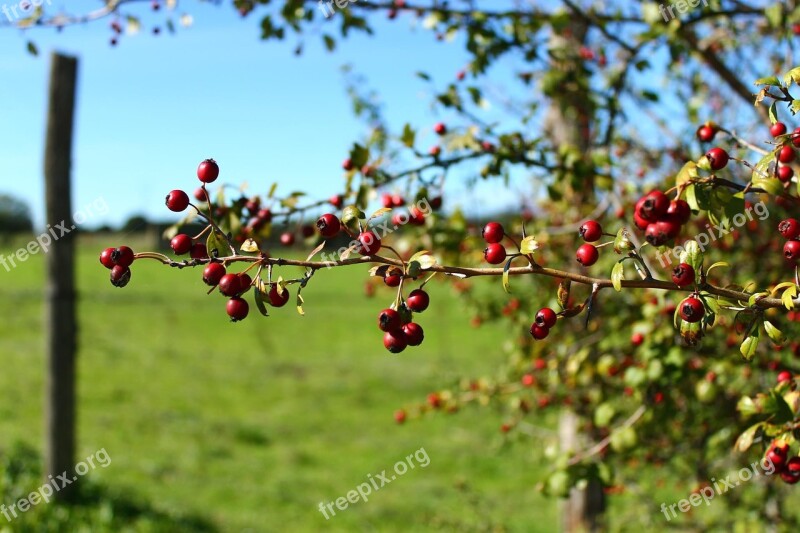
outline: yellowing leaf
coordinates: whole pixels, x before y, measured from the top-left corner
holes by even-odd
[[[259,248],[255,240],[250,238],[244,242],[240,248],[241,252],[249,253],[258,252]]]

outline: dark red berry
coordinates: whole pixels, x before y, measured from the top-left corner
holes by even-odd
[[[280,239],[280,243],[284,246],[288,246],[286,247],[292,246],[295,242],[295,235],[290,232],[285,232],[281,234]]]
[[[396,310],[386,308],[379,314],[378,321],[379,329],[385,332],[394,331],[398,329],[402,326],[402,322],[400,314]]]
[[[349,171],[353,170],[354,166],[352,161],[349,157],[343,161],[342,166],[342,167],[345,171]]]
[[[717,131],[711,126],[707,125],[703,125],[698,128],[696,133],[698,138],[701,142],[710,142],[714,137]]]
[[[794,175],[794,171],[789,165],[778,166],[777,173],[778,179],[782,182],[786,183],[790,181]]]
[[[788,484],[796,484],[800,479],[800,457],[793,457],[787,461],[783,470],[780,475],[782,480]]]
[[[640,199],[636,206],[636,211],[640,217],[651,222],[657,222],[667,211],[670,204],[669,198],[662,192],[656,190],[649,193]]]
[[[535,318],[535,324],[536,324],[547,329],[551,328],[556,324],[557,320],[557,315],[552,309],[548,308],[542,308],[536,313]]]
[[[700,299],[693,296],[690,296],[681,302],[679,307],[680,311],[680,315],[682,319],[688,322],[693,323],[699,322],[703,318],[705,311],[704,305]]]
[[[113,260],[112,255],[116,248],[106,248],[100,255],[99,259],[102,265],[108,269],[112,269],[115,265]]]
[[[364,255],[376,255],[381,248],[381,241],[373,231],[366,231],[359,234],[357,238],[360,244],[358,252]]]
[[[126,286],[129,282],[131,277],[131,273],[130,268],[126,266],[116,265],[111,269],[110,278],[112,285],[121,288]]]
[[[187,253],[191,250],[192,246],[192,240],[190,236],[185,234],[177,234],[172,238],[170,242],[170,246],[177,255],[183,255]]]
[[[249,305],[245,300],[239,297],[231,297],[226,304],[226,309],[227,313],[234,322],[242,320],[247,317],[249,310]]]
[[[770,128],[770,134],[774,137],[778,137],[785,134],[787,132],[787,128],[785,124],[781,122],[777,122],[772,124]]]
[[[440,195],[435,197],[431,198],[430,203],[431,208],[435,211],[440,210],[443,204],[443,199]]]
[[[221,279],[226,275],[226,268],[222,264],[218,263],[209,263],[205,268],[203,274],[203,280],[207,285],[211,286],[215,286],[219,284]]]
[[[402,330],[406,341],[409,346],[418,346],[423,342],[424,338],[424,332],[421,326],[416,323],[411,322],[402,326]]]
[[[386,349],[392,353],[401,353],[408,345],[404,332],[401,330],[396,330],[384,333],[383,342]]]
[[[411,292],[406,300],[406,305],[411,311],[419,313],[424,311],[428,308],[430,300],[428,294],[424,291],[420,289],[416,289]]]
[[[486,243],[500,243],[504,236],[504,231],[503,227],[500,223],[496,222],[490,222],[485,225],[482,231],[482,236]]]
[[[447,128],[445,124],[440,122],[440,123],[435,124],[434,129],[435,133],[439,135],[443,135],[447,133]]]
[[[239,286],[240,284],[240,290],[239,294],[242,294],[248,291],[252,283],[252,278],[246,273],[240,273],[239,275],[240,281]]]
[[[590,243],[595,242],[601,238],[602,234],[602,227],[597,221],[593,220],[588,220],[581,225],[579,229],[579,234],[585,241]]]
[[[287,303],[290,297],[289,291],[284,286],[283,292],[279,293],[277,284],[273,284],[268,294],[269,299],[272,306],[277,307],[281,307]]]
[[[204,259],[208,258],[208,255],[206,245],[203,243],[198,242],[193,245],[190,251],[190,257],[193,259]]]
[[[384,208],[391,208],[393,207],[392,196],[391,194],[387,193],[383,193],[381,196],[381,203]]]
[[[342,207],[344,202],[344,197],[341,195],[333,195],[329,200],[332,206],[333,206],[338,209]]]
[[[401,207],[405,205],[405,199],[399,194],[393,194],[391,197],[391,207],[395,207],[396,208]],[[433,201],[432,199],[431,204]]]
[[[310,225],[306,224],[301,227],[301,233],[303,237],[304,238],[309,238],[313,236],[314,234],[314,227]]]
[[[687,223],[692,215],[690,205],[684,200],[678,199],[671,201],[666,213],[668,218],[677,222],[682,225]]]
[[[717,171],[723,169],[727,164],[729,160],[729,156],[727,152],[720,148],[716,147],[708,151],[705,156],[708,159],[711,170]]]
[[[188,206],[190,201],[188,196],[183,190],[173,190],[166,196],[165,203],[169,210],[176,212],[183,212]]]
[[[637,210],[634,213],[634,223],[637,228],[641,230],[645,230],[650,225],[649,221],[641,217]]]
[[[672,280],[677,286],[682,288],[690,285],[695,282],[695,272],[693,267],[687,263],[681,263],[672,270]]]
[[[777,158],[780,163],[787,164],[792,162],[795,158],[795,152],[792,146],[785,145],[780,149],[778,153]]]
[[[596,247],[592,245],[587,243],[580,246],[576,253],[576,258],[578,262],[582,265],[586,267],[594,265],[597,261],[599,257],[598,251]]]
[[[499,264],[503,262],[506,258],[506,251],[502,244],[496,243],[490,243],[484,250],[484,256],[487,262],[491,264]]]
[[[545,327],[541,326],[534,322],[530,328],[530,333],[532,337],[536,340],[541,340],[547,337],[549,333],[549,329]]]
[[[222,276],[218,283],[219,285],[220,292],[226,296],[236,296],[242,291],[241,280],[239,274],[229,273]]]
[[[193,195],[197,201],[201,202],[205,202],[207,199],[207,195],[206,191],[203,187],[199,187],[194,191]]]
[[[649,224],[645,231],[645,238],[652,246],[660,246],[665,244],[676,236],[680,230],[680,225],[676,222],[664,220]]]
[[[134,259],[134,253],[132,249],[126,246],[121,246],[112,252],[112,259],[115,265],[125,267],[129,267],[133,263]]]
[[[645,339],[644,340],[644,335],[641,333],[634,333],[631,337],[631,342],[633,346],[637,347],[642,345]]]
[[[318,220],[316,224],[317,227],[324,238],[331,238],[337,235],[341,229],[341,224],[339,220],[335,215],[329,213],[321,216]]]
[[[270,223],[272,220],[272,214],[270,208],[263,208],[258,210],[256,217],[264,224]]]
[[[793,261],[797,261],[800,257],[800,241],[796,240],[788,240],[785,244],[783,249],[784,257],[788,260]]]
[[[800,147],[800,127],[799,127],[794,130],[792,135],[791,136],[792,140],[792,144],[796,147]]]
[[[800,221],[794,218],[790,218],[784,220],[779,223],[778,228],[779,233],[786,239],[796,239],[800,234]]]
[[[389,287],[395,287],[399,286],[402,279],[402,276],[398,274],[392,274],[384,276],[384,283]]]
[[[219,168],[217,163],[212,159],[206,159],[198,165],[197,174],[198,178],[201,182],[208,183],[214,182],[219,177]]]

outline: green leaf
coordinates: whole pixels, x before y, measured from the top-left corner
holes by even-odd
[[[773,102],[769,107],[768,113],[771,124],[775,124],[778,120],[777,113],[777,102]],[[774,79],[777,81],[777,78]]]
[[[781,83],[777,76],[770,76],[768,77],[761,78],[755,81],[754,85],[759,85],[780,86]]]
[[[630,232],[623,226],[617,233],[614,243],[614,249],[615,253],[620,254],[636,249],[630,239]]]
[[[212,229],[207,239],[206,245],[209,257],[214,258],[219,258],[228,256],[230,251],[225,236],[216,230]]]
[[[506,293],[510,293],[509,272],[510,267],[513,260],[513,257],[506,262],[504,267],[502,279],[502,284],[504,289]]]
[[[26,46],[27,52],[34,56],[38,56],[38,49],[36,45],[33,41],[28,41]]]
[[[729,263],[721,261],[720,262],[716,262],[711,265],[707,270],[706,272],[706,276],[708,276],[711,271],[716,268],[721,267],[730,267]]]
[[[621,282],[624,278],[624,268],[623,263],[620,261],[613,266],[611,274],[611,281],[614,288],[619,293],[622,289]]]
[[[768,193],[774,196],[779,195],[783,190],[783,185],[781,181],[777,179],[771,178],[768,179],[763,177],[759,178],[754,177],[752,180],[753,187],[761,188]]]
[[[350,152],[350,158],[353,165],[355,169],[359,169],[363,167],[368,161],[370,156],[369,149],[356,143],[353,147]]]
[[[783,304],[788,310],[792,310],[795,305],[794,300],[797,295],[797,287],[792,284],[792,286],[786,289],[782,295],[781,300]]]
[[[594,423],[596,426],[601,428],[609,426],[616,412],[614,407],[610,403],[606,402],[597,406],[594,413]]]
[[[323,35],[323,40],[326,48],[329,52],[334,50],[335,48],[335,39],[331,36],[327,34]]]
[[[256,305],[258,309],[263,316],[269,316],[267,309],[264,302],[268,301],[268,293],[266,289],[266,285],[263,281],[260,276],[258,276],[255,283],[253,292]]]
[[[418,276],[421,272],[421,263],[416,260],[412,260],[407,263],[406,273],[410,277],[414,277]]]
[[[523,238],[520,244],[520,252],[526,255],[530,254],[539,249],[539,243],[531,236],[527,237]]]
[[[786,340],[782,332],[769,321],[764,321],[764,327],[767,334],[770,339],[777,345],[782,345]]]
[[[413,148],[415,141],[415,131],[408,122],[404,127],[402,132],[401,141],[405,146],[409,148]]]
[[[778,2],[772,4],[763,11],[767,20],[772,28],[777,29],[782,28],[783,10],[784,8],[782,4]]]
[[[348,224],[352,220],[366,219],[366,215],[355,205],[351,205],[344,208],[341,219],[344,224]]]
[[[693,268],[695,272],[701,272],[703,264],[703,254],[697,241],[693,240],[688,240],[684,245],[683,250],[680,254],[680,262],[690,264]]]
[[[303,298],[300,293],[300,291],[298,288],[296,303],[296,308],[298,312],[301,316],[305,315],[303,308],[304,299]]]
[[[738,438],[735,444],[735,449],[741,453],[746,452],[752,445],[756,434],[762,426],[763,426],[764,422],[760,422],[755,424],[743,432]]]
[[[757,334],[755,334],[744,339],[740,347],[740,352],[745,359],[749,361],[755,353],[759,342],[759,338]]]
[[[800,67],[796,67],[788,71],[784,76],[784,83],[788,89],[791,86],[792,82],[796,83],[800,82]]]

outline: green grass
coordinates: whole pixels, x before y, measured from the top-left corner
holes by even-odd
[[[374,317],[392,300],[392,293],[381,287],[373,300],[363,296],[367,267],[358,266],[320,272],[304,291],[306,316],[301,318],[290,305],[263,319],[253,307],[245,322],[229,323],[222,296],[206,296],[200,270],[180,271],[142,260],[134,265],[131,284],[123,290],[112,287],[96,257],[100,249],[117,241],[114,237],[83,239],[79,259],[79,459],[105,447],[112,464],[89,473],[90,482],[147,503],[151,519],[123,521],[129,531],[178,530],[161,516],[201,517],[221,531],[397,531],[420,530],[465,531],[550,531],[555,528],[557,504],[533,490],[543,471],[529,443],[506,446],[498,430],[503,416],[492,411],[466,409],[455,415],[437,414],[399,426],[391,418],[396,408],[423,401],[426,394],[466,376],[492,375],[505,358],[497,343],[504,331],[490,324],[475,330],[446,285],[434,286],[432,308],[419,317],[427,338],[422,346],[395,356],[384,351]],[[0,314],[0,349],[5,363],[0,374],[0,447],[7,450],[20,440],[41,451],[44,353],[43,330],[44,257],[38,254],[9,273],[0,267]],[[327,521],[317,509],[319,501],[333,501],[423,446],[431,460],[427,468],[412,471]],[[296,275],[298,270],[285,269],[284,277]]]

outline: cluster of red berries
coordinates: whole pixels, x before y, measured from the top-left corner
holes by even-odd
[[[581,225],[579,229],[579,236],[586,242],[576,250],[576,259],[581,265],[586,267],[594,265],[597,261],[599,257],[599,252],[597,247],[591,243],[598,241],[602,237],[603,233],[602,227],[596,220],[588,220]]]
[[[788,458],[789,449],[789,445],[785,442],[781,440],[775,440],[770,446],[765,456],[765,460],[772,464],[775,468],[775,472],[779,474],[782,480],[788,484],[796,484],[800,479],[800,457],[794,457]]]
[[[497,222],[488,222],[482,230],[482,236],[487,245],[484,251],[484,257],[487,262],[491,264],[500,264],[506,259],[507,255],[506,249],[501,243],[505,235],[503,226]]]
[[[533,322],[530,328],[530,335],[536,340],[541,340],[547,337],[551,328],[557,323],[557,315],[551,308],[541,308],[536,314]]]
[[[383,342],[386,349],[392,353],[400,353],[408,346],[418,346],[424,341],[424,331],[420,325],[412,321],[412,313],[421,313],[428,308],[430,301],[429,295],[423,289],[415,289],[410,292],[400,311],[390,308],[382,310],[378,317],[378,328],[384,332]]]
[[[111,283],[116,287],[123,287],[127,285],[131,277],[131,272],[130,267],[135,259],[135,255],[132,249],[126,246],[121,246],[117,248],[106,248],[100,255],[100,263],[111,271],[110,276]]]
[[[777,162],[776,175],[780,181],[785,183],[790,181],[794,177],[794,172],[790,165],[796,158],[794,147],[800,147],[800,128],[796,128],[791,135],[789,139],[782,145],[777,154]],[[785,124],[781,122],[776,122],[770,128],[771,135],[775,138],[781,137],[787,133],[787,128]]]
[[[691,210],[689,204],[681,199],[670,200],[662,191],[654,190],[640,198],[635,204],[634,217],[634,224],[641,230],[645,230],[645,238],[652,246],[661,246],[678,236],[684,224],[688,222],[691,216]]]
[[[778,226],[778,232],[788,241],[784,244],[783,253],[785,259],[793,264],[797,264],[800,259],[800,221],[794,218],[789,218],[780,222]]]

